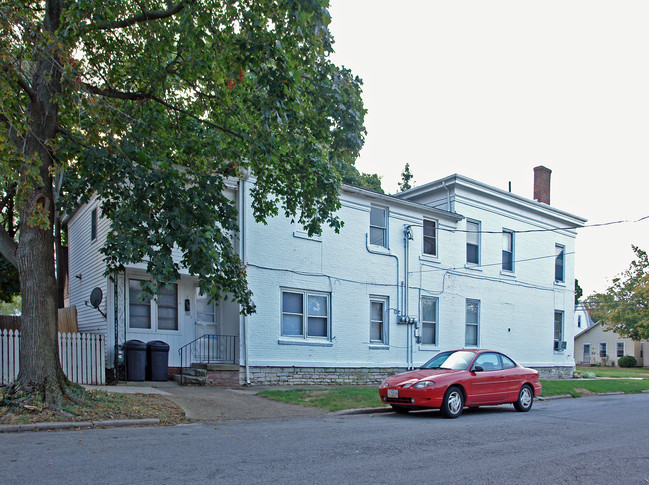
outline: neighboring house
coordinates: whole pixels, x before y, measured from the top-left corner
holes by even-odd
[[[619,358],[625,355],[635,356],[638,366],[644,366],[644,354],[649,348],[649,341],[634,341],[628,338],[624,338],[612,331],[606,331],[601,322],[585,329],[575,337],[575,359],[577,364],[584,365],[616,365]]]
[[[253,179],[233,181],[227,187],[240,212],[240,232],[236,245],[245,265],[257,312],[246,317],[239,315],[239,306],[227,301],[215,306],[199,294],[196,278],[186,273],[154,302],[137,302],[140,284],[147,276],[143,265],[133,265],[116,277],[117,285],[103,275],[104,265],[99,251],[108,230],[108,222],[99,216],[97,199],[79,208],[69,219],[70,301],[79,308],[79,329],[107,334],[108,367],[112,367],[113,346],[131,339],[165,341],[170,345],[169,366],[180,367],[179,349],[197,338],[204,343],[225,341],[219,336],[230,336],[234,351],[225,359],[237,367],[241,384],[291,383],[378,382],[391,372],[421,365],[441,349],[481,347],[502,350],[521,363],[538,369],[545,375],[570,375],[573,369],[574,257],[575,229],[584,225],[585,220],[549,206],[549,170],[538,166],[535,184],[537,202],[456,174],[391,197],[351,186],[342,187],[340,217],[345,223],[339,234],[326,227],[320,236],[310,237],[282,215],[269,220],[267,226],[255,222],[249,203]],[[106,297],[101,308],[108,318],[83,304],[94,287],[100,287]],[[213,352],[208,345],[193,350],[198,361],[202,352]]]
[[[590,316],[589,312],[585,306],[582,301],[578,301],[577,305],[575,305],[574,320],[574,332],[575,336],[580,333],[594,325],[595,323]]]

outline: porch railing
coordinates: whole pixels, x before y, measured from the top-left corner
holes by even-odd
[[[185,345],[179,349],[180,359],[180,375],[182,383],[183,370],[190,368],[192,364],[235,364],[238,346],[238,336],[226,335],[216,335],[208,334],[200,337]]]

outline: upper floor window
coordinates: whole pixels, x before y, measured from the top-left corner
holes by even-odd
[[[282,313],[281,332],[282,336],[293,336],[306,338],[315,337],[327,338],[329,335],[329,294],[323,293],[307,292],[288,290],[282,291]]]
[[[386,247],[387,249],[387,230],[388,212],[386,208],[372,206],[370,210],[370,244]]]
[[[466,263],[478,265],[480,264],[480,222],[476,221],[467,221],[466,244]]]
[[[370,343],[375,344],[388,344],[387,335],[387,327],[388,303],[386,297],[371,297],[370,302]]]
[[[578,318],[577,326],[580,328],[581,328],[581,315],[579,315]]]
[[[465,346],[478,346],[479,342],[479,316],[480,300],[466,299],[466,318],[465,341]]]
[[[94,241],[97,237],[97,208],[94,208],[91,212],[91,225],[90,229],[91,235],[91,241]]]
[[[438,298],[433,297],[422,297],[421,304],[422,305],[421,312],[421,325],[422,331],[421,338],[422,344],[437,345]]]
[[[437,256],[437,222],[429,220],[423,220],[423,254],[433,256]]]
[[[503,230],[502,235],[503,239],[502,241],[503,245],[502,250],[502,270],[505,271],[513,272],[514,268],[514,235],[513,231],[507,230]]]
[[[565,247],[557,244],[555,247],[555,282],[565,282],[564,262],[565,263]]]

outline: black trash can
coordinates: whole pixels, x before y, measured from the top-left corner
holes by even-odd
[[[123,343],[124,356],[126,364],[126,373],[127,381],[144,381],[146,376],[147,350],[147,345],[143,342],[139,340],[130,340]]]
[[[157,340],[147,342],[146,346],[148,369],[148,376],[151,381],[168,381],[168,361],[169,345],[163,341]]]

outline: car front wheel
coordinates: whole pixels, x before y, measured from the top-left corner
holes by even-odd
[[[462,412],[464,404],[464,398],[461,389],[455,386],[451,386],[445,393],[441,409],[442,415],[447,418],[456,418],[460,416]]]
[[[518,400],[514,404],[515,409],[520,412],[525,412],[529,411],[532,407],[534,394],[532,388],[528,384],[524,384],[520,390]]]

